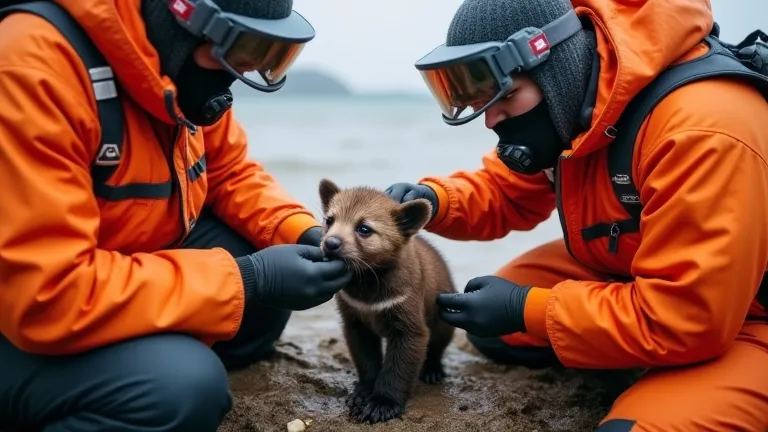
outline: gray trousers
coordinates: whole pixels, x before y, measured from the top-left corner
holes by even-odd
[[[467,333],[467,337],[469,341],[477,350],[490,359],[498,363],[525,366],[532,369],[536,369],[555,366],[562,366],[551,347],[523,346],[512,346],[506,343],[499,338],[495,337],[480,337]]]
[[[76,355],[54,357],[29,354],[18,349],[0,334],[0,430],[21,431],[67,432],[84,431],[119,432],[160,431],[215,432],[232,406],[232,398],[228,384],[227,369],[239,368],[272,355],[276,341],[283,331],[290,316],[290,311],[266,308],[248,311],[237,335],[231,340],[215,344],[211,349],[194,338],[180,334],[163,334],[138,338]],[[184,243],[185,248],[205,248],[222,247],[237,257],[254,252],[256,248],[209,213],[200,219]]]

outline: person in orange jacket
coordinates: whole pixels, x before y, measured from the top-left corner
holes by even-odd
[[[641,368],[649,371],[617,399],[598,431],[768,431],[768,320],[764,309],[755,299],[768,264],[768,104],[759,89],[743,80],[720,77],[699,80],[673,90],[657,104],[642,126],[635,144],[631,176],[610,178],[608,160],[616,123],[629,102],[668,67],[705,56],[711,48],[704,41],[714,26],[708,0],[648,0],[628,2],[597,0],[466,0],[455,13],[445,43],[415,64],[442,109],[444,122],[460,126],[484,114],[485,125],[499,136],[497,147],[482,157],[482,168],[390,186],[387,192],[398,202],[421,198],[431,201],[435,210],[426,230],[449,239],[489,241],[538,226],[557,208],[565,238],[547,243],[511,261],[492,275],[471,279],[463,293],[439,296],[440,318],[467,331],[470,342],[492,359],[538,367],[559,363],[570,368],[599,369]],[[620,231],[611,221],[627,219],[611,182],[626,184],[632,179],[640,195],[626,201],[643,204],[638,228]],[[471,85],[457,83],[456,77],[467,77]]]
[[[0,27],[0,180],[6,189],[0,202],[0,405],[0,426],[55,431],[215,431],[233,404],[225,369],[243,367],[270,355],[293,310],[305,310],[330,300],[352,277],[342,261],[324,261],[319,246],[322,229],[309,210],[289,196],[261,164],[248,158],[246,134],[230,109],[233,100],[230,87],[237,78],[255,89],[271,92],[282,87],[288,69],[315,31],[292,7],[292,0],[58,0],[53,21],[38,13],[4,11]],[[78,28],[60,20],[72,18],[109,65],[91,69],[71,34]],[[100,117],[116,107],[123,110],[119,123],[107,120],[101,128]],[[123,147],[99,141],[118,126]],[[115,167],[108,179],[93,175],[103,166]]]

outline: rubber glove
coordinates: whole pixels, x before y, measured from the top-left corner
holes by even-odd
[[[323,227],[318,226],[307,229],[304,233],[303,232],[297,241],[297,244],[313,246],[319,247],[322,239],[323,233]]]
[[[479,337],[489,337],[500,336],[518,332],[525,332],[524,313],[525,301],[531,287],[517,284],[495,276],[484,276],[475,278],[469,281],[465,288],[464,293],[440,294],[436,300],[439,310],[439,317],[450,325],[464,329],[469,333]]]
[[[434,218],[438,211],[438,198],[434,190],[428,186],[419,184],[405,183],[395,183],[385,190],[385,191],[393,200],[399,203],[403,203],[409,201],[420,198],[428,200],[432,206],[432,212],[430,220]]]
[[[297,310],[305,310],[329,301],[334,295],[351,281],[353,275],[343,260],[324,261],[321,248],[313,246],[287,244],[272,246],[250,255],[236,258],[243,279],[247,309],[250,304],[256,303],[282,309]]]

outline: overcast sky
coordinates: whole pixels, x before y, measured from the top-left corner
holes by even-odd
[[[294,9],[311,21],[318,35],[306,48],[297,61],[296,66],[310,66],[325,70],[341,77],[355,90],[401,90],[426,92],[423,82],[413,66],[414,62],[443,41],[452,16],[463,0],[390,0],[382,2],[351,0],[294,0]],[[721,24],[721,35],[726,41],[733,42],[740,40],[753,29],[761,28],[768,33],[768,0],[711,0],[716,20]]]

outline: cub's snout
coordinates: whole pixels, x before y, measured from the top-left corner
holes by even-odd
[[[340,237],[332,235],[324,238],[321,244],[321,249],[324,255],[329,258],[340,258],[343,252],[343,248],[344,242]]]

